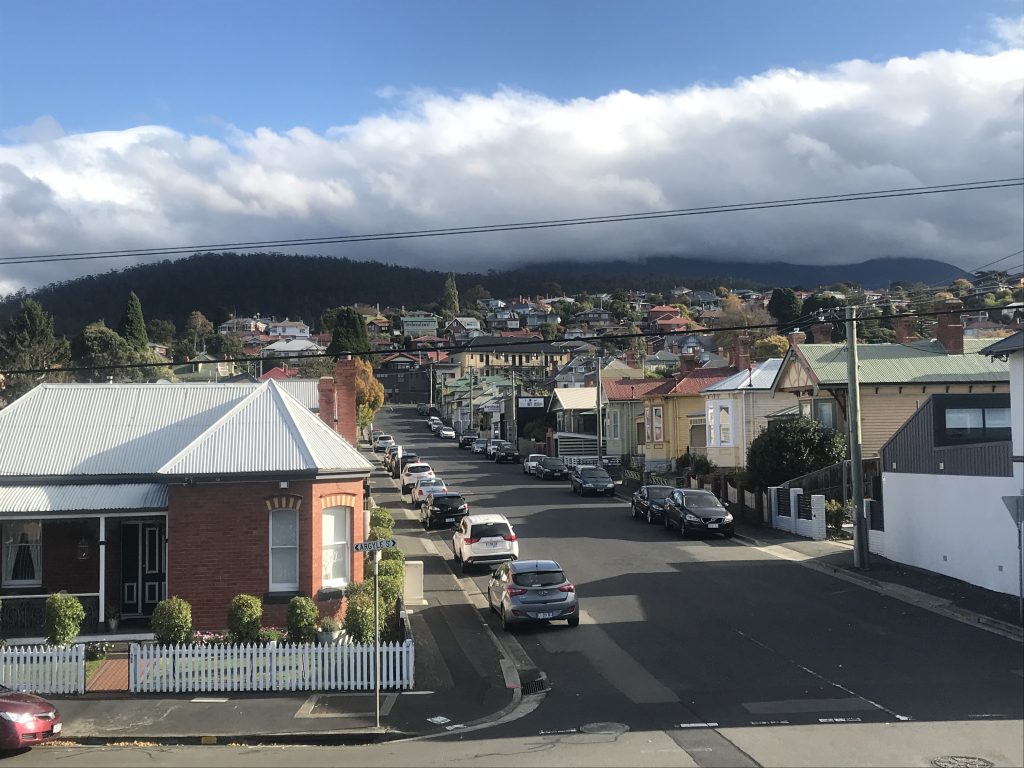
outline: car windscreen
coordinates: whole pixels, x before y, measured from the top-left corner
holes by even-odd
[[[652,486],[647,488],[648,498],[657,501],[663,501],[671,494],[674,488],[670,486]]]
[[[543,466],[547,468],[558,469],[565,469],[565,465],[561,461],[557,460],[550,459],[546,459],[541,462]]]
[[[431,471],[431,467],[426,464],[408,464],[405,470],[407,474],[417,474],[426,472]]]
[[[556,571],[538,571],[519,573],[513,573],[513,581],[516,585],[526,587],[548,587],[560,585],[566,581],[564,572],[558,570]]]
[[[685,506],[695,509],[701,509],[722,508],[721,504],[716,497],[710,494],[689,494],[684,494],[684,502]]]
[[[606,471],[596,468],[592,468],[590,469],[583,469],[580,473],[582,478],[595,479],[599,479],[606,480],[611,478]]]
[[[460,495],[453,495],[449,496],[437,496],[433,497],[433,502],[436,506],[448,508],[457,508],[466,504],[465,498]]]
[[[417,483],[420,488],[435,488],[444,486],[443,480],[439,478],[423,478],[417,481]]]
[[[511,534],[508,524],[499,522],[491,523],[474,523],[472,526],[470,536],[477,539],[499,537],[507,536]]]
[[[533,462],[539,462],[548,457],[544,455],[533,454],[528,457],[528,461]]]

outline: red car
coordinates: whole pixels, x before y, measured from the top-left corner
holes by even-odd
[[[0,750],[15,750],[36,745],[60,736],[62,728],[62,718],[56,707],[47,701],[33,694],[18,692],[0,685]]]

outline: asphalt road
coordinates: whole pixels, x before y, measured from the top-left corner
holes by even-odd
[[[561,563],[576,584],[582,607],[581,626],[572,630],[562,622],[517,630],[517,640],[550,681],[551,691],[535,713],[502,727],[502,734],[519,737],[576,729],[591,723],[621,723],[633,731],[666,731],[684,746],[714,741],[721,729],[921,721],[1019,720],[1024,712],[1024,665],[1020,645],[776,558],[732,539],[688,540],[631,518],[625,501],[600,497],[582,499],[569,491],[566,481],[537,481],[518,465],[497,465],[432,434],[412,407],[382,413],[376,423],[431,464],[452,488],[465,493],[473,511],[505,514],[518,532],[521,558],[552,558]],[[450,567],[484,592],[488,571],[463,576],[451,558],[450,531],[426,532],[449,558]],[[734,765],[744,761],[740,750],[731,755]],[[489,617],[494,632],[501,633],[496,617]],[[720,757],[728,745],[717,744],[714,750]]]

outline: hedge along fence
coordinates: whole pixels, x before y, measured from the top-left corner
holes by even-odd
[[[228,691],[352,690],[368,690],[374,688],[375,646],[362,644],[316,645],[312,644],[264,645],[245,644],[164,646],[132,643],[129,655],[129,688],[132,693],[154,693]],[[415,655],[413,641],[407,640],[401,643],[382,643],[381,648],[381,689],[410,690],[414,683]]]

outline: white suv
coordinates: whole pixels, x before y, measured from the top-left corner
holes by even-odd
[[[429,464],[420,462],[411,462],[405,466],[401,474],[401,490],[402,494],[409,493],[419,477],[430,476],[434,476],[433,470]]]
[[[391,435],[385,434],[380,434],[375,439],[373,445],[373,451],[376,453],[383,451],[396,444],[394,439]]]
[[[453,536],[453,548],[455,560],[461,562],[463,573],[471,566],[477,564],[495,564],[519,559],[519,549],[517,537],[508,519],[501,514],[478,514],[464,517],[456,527]]]
[[[544,454],[529,454],[523,463],[523,472],[529,474],[534,474],[536,468],[540,461],[548,457]]]

